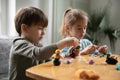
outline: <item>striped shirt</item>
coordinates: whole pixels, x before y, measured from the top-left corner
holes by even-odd
[[[81,39],[80,42],[79,46],[80,45],[81,46],[80,51],[84,50],[87,46],[92,45],[92,42],[87,39]],[[71,47],[66,47],[61,50],[62,56],[65,56],[68,52],[70,48]],[[96,51],[97,50],[93,51],[90,53],[95,53]]]

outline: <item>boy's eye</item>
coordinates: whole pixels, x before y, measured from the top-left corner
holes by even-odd
[[[42,30],[45,28],[40,27],[37,29]]]
[[[46,28],[39,27],[39,28],[37,29],[46,31]]]

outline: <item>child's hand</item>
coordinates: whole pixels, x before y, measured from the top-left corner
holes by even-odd
[[[99,47],[95,45],[90,45],[88,46],[83,50],[79,53],[84,54],[88,54],[93,51],[97,49]]]
[[[91,45],[87,47],[86,46],[86,50],[89,52],[94,51],[95,50],[97,46],[95,45]]]
[[[79,49],[77,46],[76,48],[73,47],[69,48],[69,49],[66,56],[69,57],[75,58],[75,57],[79,55],[80,50],[80,46]]]
[[[73,37],[69,37],[65,38],[56,43],[58,48],[61,49],[65,47],[71,46],[76,47],[80,44],[79,40],[77,38]]]
[[[104,46],[100,46],[98,49],[100,53],[106,53],[108,49],[108,46],[106,45],[102,45]]]

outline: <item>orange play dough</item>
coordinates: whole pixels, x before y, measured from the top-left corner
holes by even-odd
[[[80,69],[76,71],[75,74],[75,80],[99,80],[100,76],[98,75],[99,74],[91,70],[85,69]]]

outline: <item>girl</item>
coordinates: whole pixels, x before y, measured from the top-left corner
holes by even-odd
[[[70,37],[75,37],[80,40],[80,46],[81,46],[80,50],[80,54],[82,55],[96,52],[96,50],[101,51],[101,53],[106,53],[106,52],[108,48],[106,45],[102,46],[92,45],[94,44],[90,43],[92,42],[86,39],[83,39],[84,35],[85,37],[88,21],[88,19],[89,21],[87,13],[79,9],[74,9],[70,8],[72,9],[67,9],[64,14],[63,17],[63,19],[61,29],[61,34],[63,38]],[[66,51],[68,51],[70,47],[65,47],[67,48],[62,49],[63,56],[65,56],[65,54],[63,54],[68,52]]]

